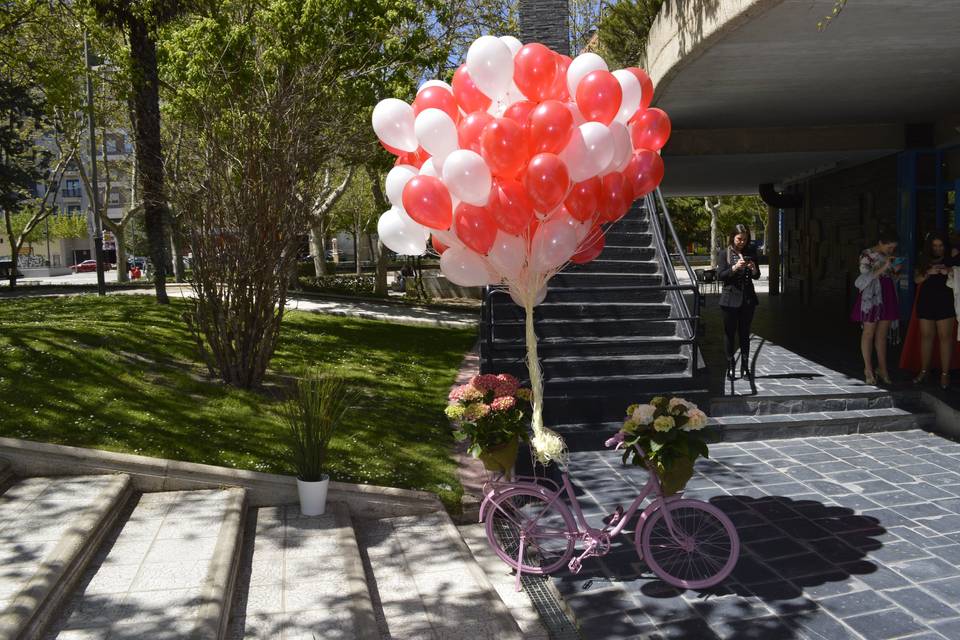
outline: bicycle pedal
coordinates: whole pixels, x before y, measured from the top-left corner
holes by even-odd
[[[582,568],[582,563],[579,558],[575,558],[570,561],[568,566],[570,571],[574,574],[578,574]]]
[[[608,515],[602,520],[605,525],[612,526],[616,525],[619,521],[623,514],[623,507],[618,505],[613,513]]]

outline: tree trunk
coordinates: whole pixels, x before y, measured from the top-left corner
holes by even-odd
[[[718,214],[717,205],[711,204],[708,198],[704,199],[705,206],[710,214],[710,269],[717,269],[718,233]]]
[[[133,97],[135,116],[136,159],[143,201],[145,226],[153,268],[153,276],[158,304],[169,304],[165,283],[167,268],[167,255],[165,226],[166,218],[166,199],[164,191],[164,171],[161,145],[158,74],[156,44],[144,19],[136,12],[131,12],[128,22],[132,70]]]
[[[325,274],[325,246],[322,229],[320,225],[316,223],[312,223],[309,232],[309,246],[313,259],[315,270],[315,275],[319,276]]]
[[[124,233],[125,235],[125,226],[116,225],[118,226],[112,230],[115,240],[117,267],[117,282],[129,282],[127,263]]]
[[[17,262],[20,246],[16,242],[17,240],[13,232],[11,214],[5,211],[4,216],[7,234],[11,249],[11,270],[9,274],[9,286],[12,288],[16,286],[18,264]]]
[[[360,247],[359,242],[360,238],[359,229],[359,225],[355,225],[352,235],[353,237],[353,243],[355,262],[355,274],[358,276],[362,275],[362,272],[360,258]]]
[[[376,261],[375,286],[374,295],[388,297],[387,271],[388,263],[388,253],[384,244],[379,239],[377,244]]]

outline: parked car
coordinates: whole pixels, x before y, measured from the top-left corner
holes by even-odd
[[[74,265],[70,265],[69,267],[74,273],[87,272],[91,272],[96,271],[96,260],[90,259],[81,262]]]

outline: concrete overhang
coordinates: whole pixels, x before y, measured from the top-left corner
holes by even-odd
[[[955,30],[960,21],[960,2],[944,0],[850,0],[841,16],[822,32],[816,24],[833,9],[834,0],[666,0],[650,33],[646,54],[647,68],[656,86],[655,104],[669,113],[675,133],[663,153],[668,167],[663,190],[671,195],[754,192],[760,182],[786,183],[804,176],[887,155],[905,147],[904,126],[911,123],[929,123],[941,145],[957,138],[956,117],[960,109],[960,41]]]

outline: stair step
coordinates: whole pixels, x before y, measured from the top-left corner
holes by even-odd
[[[673,374],[685,372],[689,361],[685,355],[631,355],[578,356],[540,357],[543,381],[548,384],[552,381],[595,377],[612,378],[624,376],[660,376],[664,374]],[[501,372],[511,374],[521,379],[527,379],[527,367],[523,359],[501,366]]]
[[[643,354],[649,355],[662,354],[679,354],[687,342],[681,337],[632,337],[594,338],[572,338],[564,337],[550,338],[538,341],[538,353],[541,358],[565,355],[587,357],[591,356]],[[522,340],[506,341],[496,340],[492,346],[492,351],[498,359],[511,357],[526,358],[526,345]]]
[[[120,508],[132,493],[130,476],[124,474],[113,475],[27,478],[14,483],[0,498],[0,638],[37,638],[60,613],[97,550],[115,522]]]
[[[561,273],[578,274],[596,273],[603,274],[622,274],[637,275],[642,274],[647,275],[659,273],[659,263],[652,260],[641,261],[635,260],[610,260],[598,258],[590,262],[582,265],[572,264],[565,268]]]
[[[517,623],[476,561],[445,511],[422,515],[358,522],[358,538],[367,571],[368,582],[375,607],[381,612],[382,637],[405,638],[490,638],[518,640],[523,636]]]
[[[239,560],[244,524],[246,493],[243,489],[227,489],[145,493],[131,499],[120,522],[92,562],[69,605],[62,610],[52,629],[52,637],[75,637],[78,633],[111,638],[218,638],[224,636]]]
[[[551,278],[549,284],[550,288],[581,287],[585,288],[618,286],[631,287],[658,286],[662,284],[661,275],[645,274],[608,273],[591,272],[563,271]]]
[[[555,381],[545,386],[544,419],[546,425],[564,433],[569,426],[581,430],[619,420],[622,424],[626,407],[634,403],[645,402],[658,393],[669,393],[687,398],[703,406],[707,406],[708,382],[700,377],[683,374],[666,374],[652,377],[634,376],[615,378],[569,379],[565,381]]]
[[[831,396],[765,397],[734,397],[714,398],[711,403],[709,414],[716,417],[729,416],[761,416],[775,414],[796,414],[853,410],[882,409],[895,407],[894,398],[886,392],[879,391],[874,393],[850,394]]]
[[[555,276],[550,282],[550,286],[546,300],[548,302],[581,302],[585,303],[594,302],[662,302],[666,300],[666,292],[664,291],[638,289],[634,286],[605,287],[597,286],[588,289],[570,290],[554,285]]]
[[[631,230],[623,230],[612,228],[605,231],[605,246],[647,247],[652,246],[653,242],[652,233],[646,228]]]
[[[635,234],[631,239],[631,244],[613,244],[607,237],[605,240],[605,246],[599,258],[607,260],[648,260],[656,258],[655,250],[652,246],[652,235],[647,233]]]
[[[6,486],[13,478],[13,473],[11,464],[7,460],[0,458],[0,492],[2,492]]]
[[[536,335],[542,339],[557,337],[667,336],[677,336],[677,321],[666,319],[599,319],[581,318],[565,320],[543,320],[535,324]],[[493,336],[499,340],[507,340],[522,339],[525,335],[525,324],[519,320],[510,322],[497,322]]]
[[[545,320],[602,318],[609,319],[665,319],[669,317],[672,307],[664,302],[554,302],[547,300],[534,308],[534,321]],[[501,296],[493,305],[494,320],[498,325],[502,322],[523,321],[525,317],[525,311],[510,300],[503,300]]]
[[[798,437],[827,436],[919,429],[935,424],[935,417],[931,414],[916,414],[897,408],[876,408],[863,410],[829,411],[809,413],[777,414],[754,416],[723,416],[711,418],[711,423],[719,429],[723,441],[744,441],[762,439],[777,439]]]
[[[380,636],[349,509],[344,503],[328,502],[325,515],[312,517],[302,516],[298,505],[252,509],[248,511],[240,573],[233,603],[228,638],[331,638],[363,640]]]

